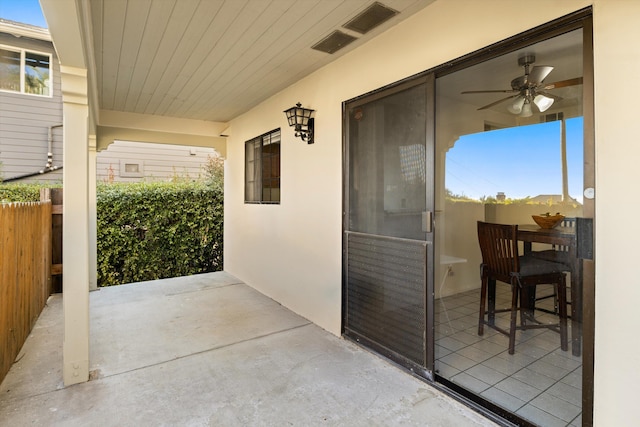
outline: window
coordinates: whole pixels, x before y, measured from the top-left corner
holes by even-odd
[[[144,162],[141,160],[120,160],[120,166],[119,175],[122,177],[135,178],[140,177],[144,177]]]
[[[51,54],[33,52],[22,49],[0,46],[0,90],[45,96],[51,96]]]
[[[280,143],[281,139],[280,128],[245,142],[245,203],[253,203],[276,204],[280,204]]]

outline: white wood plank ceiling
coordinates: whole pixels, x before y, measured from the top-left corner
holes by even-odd
[[[99,108],[106,110],[224,122],[230,120],[298,80],[360,45],[428,5],[434,0],[381,0],[383,4],[401,13],[363,35],[341,27],[372,4],[375,0],[90,0],[94,42]],[[332,55],[317,51],[310,47],[336,30],[355,36],[359,39]]]

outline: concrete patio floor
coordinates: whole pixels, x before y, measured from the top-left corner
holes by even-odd
[[[52,296],[6,378],[0,386],[0,425],[13,427],[30,425],[89,426],[387,426],[398,425],[443,426],[495,426],[492,422],[392,364],[348,341],[332,335],[225,273],[214,273],[104,288],[90,294],[91,338],[91,381],[65,388],[62,383],[62,299],[60,294]]]

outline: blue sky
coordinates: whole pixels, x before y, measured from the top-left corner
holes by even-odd
[[[515,199],[529,196],[534,197],[541,194],[562,194],[561,151],[560,145],[561,137],[560,120],[548,123],[509,128],[469,135],[462,136],[447,153],[445,185],[452,193],[478,199],[483,196],[495,196],[499,192],[504,192],[507,198]],[[567,150],[569,186],[569,195],[582,202],[583,164],[583,121],[581,117],[567,120]]]
[[[47,28],[47,25],[41,10],[40,4],[38,0],[0,0],[0,18]]]

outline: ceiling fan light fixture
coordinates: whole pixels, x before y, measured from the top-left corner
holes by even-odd
[[[522,112],[520,113],[520,117],[529,117],[533,115],[533,114],[530,101],[529,103],[527,100],[523,105]]]
[[[544,112],[550,108],[553,104],[555,99],[539,94],[534,97],[534,102],[540,111],[540,112]]]
[[[518,96],[513,103],[510,104],[507,108],[510,113],[515,114],[519,114],[522,112],[524,104],[525,104],[525,98],[522,96]]]

